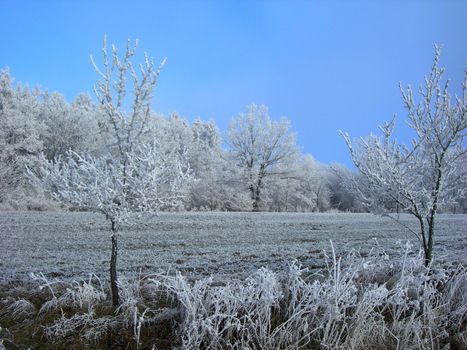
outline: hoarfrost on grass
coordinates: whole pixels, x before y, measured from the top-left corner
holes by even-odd
[[[157,273],[133,279],[120,279],[122,303],[115,312],[99,316],[94,309],[110,301],[91,298],[93,305],[87,306],[69,297],[71,290],[79,294],[91,284],[85,281],[53,283],[43,278],[37,279],[38,287],[45,285],[51,291],[49,298],[63,301],[60,305],[61,312],[52,323],[45,325],[45,336],[57,345],[66,344],[70,337],[92,346],[99,345],[108,334],[118,329],[132,339],[131,348],[151,348],[158,340],[152,337],[163,320],[171,320],[172,334],[171,347],[180,349],[362,349],[377,348],[381,349],[460,348],[467,346],[465,323],[467,304],[467,271],[460,265],[449,265],[426,269],[422,254],[414,254],[407,246],[392,263],[395,267],[389,268],[390,262],[381,258],[386,252],[376,249],[364,258],[356,251],[337,257],[332,242],[328,253],[324,257],[326,268],[314,274],[294,260],[284,269],[275,270],[261,268],[244,280],[226,280],[222,286],[209,277],[191,282],[179,272],[173,274]],[[28,301],[12,302],[12,311],[18,305],[27,305]],[[384,282],[379,282],[378,271],[385,275]],[[375,266],[371,274],[365,266]]]
[[[225,278],[237,277],[245,278],[259,267],[282,268],[288,262],[295,259],[312,270],[324,267],[322,249],[329,249],[329,240],[334,241],[337,256],[356,248],[363,255],[367,254],[378,245],[385,248],[385,254],[380,258],[392,260],[412,236],[404,227],[394,224],[390,219],[369,214],[237,213],[182,213],[161,213],[155,218],[150,218],[131,227],[123,227],[120,233],[120,271],[125,274],[135,276],[140,272],[149,273],[156,271],[179,270],[186,276],[196,278],[212,275],[217,282]],[[15,280],[28,281],[30,272],[43,272],[46,276],[70,279],[94,273],[105,282],[109,255],[107,226],[104,219],[94,213],[69,213],[0,212],[0,253],[3,273],[0,277],[0,284],[5,284]],[[438,260],[466,262],[465,249],[467,238],[465,227],[466,215],[440,215],[436,250]],[[416,226],[416,222],[404,214],[400,219],[410,227]],[[374,265],[368,265],[368,270],[374,269]]]

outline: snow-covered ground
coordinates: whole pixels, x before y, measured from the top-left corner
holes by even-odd
[[[244,278],[262,265],[275,269],[296,259],[305,266],[315,268],[323,266],[322,249],[330,250],[330,239],[334,244],[339,255],[354,249],[358,250],[364,255],[379,244],[391,255],[400,256],[406,241],[410,239],[416,251],[418,244],[416,237],[407,229],[388,218],[369,214],[325,213],[321,214],[296,213],[165,213],[122,229],[119,244],[118,270],[124,275],[145,274],[161,270],[179,270],[186,276],[197,278],[212,274],[214,278],[237,277]],[[60,279],[85,277],[91,272],[107,278],[111,246],[110,241],[109,224],[102,215],[87,213],[27,212],[0,212],[0,253],[1,283],[28,279],[29,272],[41,272]],[[440,215],[437,222],[437,235],[435,239],[435,259],[467,261],[466,215]],[[401,215],[402,222],[416,230],[416,222],[409,216]]]

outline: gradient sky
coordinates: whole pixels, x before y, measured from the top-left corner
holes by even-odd
[[[155,94],[154,110],[167,114],[174,111],[191,121],[195,118],[214,119],[223,132],[229,121],[251,103],[268,105],[271,117],[287,116],[291,121],[303,153],[312,153],[319,161],[351,164],[346,147],[337,130],[342,129],[354,136],[365,136],[396,114],[401,125],[404,114],[398,85],[399,81],[419,86],[431,67],[435,42],[443,46],[441,62],[452,81],[453,91],[459,92],[467,57],[467,1],[190,1],[40,1],[0,0],[0,67],[8,66],[16,81],[63,93],[69,102],[80,92],[90,91],[97,78],[89,60],[90,53],[99,58],[103,35],[108,34],[108,41],[123,49],[127,38],[140,38],[140,52],[146,51],[158,61],[167,56],[168,62],[161,74]],[[404,128],[398,127],[399,138],[405,142],[408,134]]]

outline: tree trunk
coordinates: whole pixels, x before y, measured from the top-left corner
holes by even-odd
[[[112,221],[112,237],[111,235],[112,243],[112,250],[110,264],[110,279],[111,287],[112,305],[116,307],[120,305],[119,294],[117,282],[118,281],[117,276],[117,256],[118,250],[117,241],[117,237],[116,233],[117,233],[116,225],[114,221]]]
[[[425,267],[427,267],[431,265],[432,259],[433,243],[432,236],[429,236],[427,248],[426,246],[425,251]]]
[[[260,198],[261,190],[263,185],[262,180],[265,175],[264,170],[265,172],[265,166],[261,164],[259,171],[257,181],[254,187],[253,200],[253,211],[255,212],[259,212],[260,210],[260,206],[261,196]]]
[[[429,218],[427,219],[428,223],[428,241],[426,245],[425,252],[425,266],[429,266],[432,261],[432,256],[434,239],[435,223],[435,217],[437,213],[438,204],[440,187],[441,187],[441,179],[443,175],[440,169],[441,165],[440,163],[443,158],[443,154],[440,161],[437,159],[438,163],[438,167],[436,180],[435,187],[433,191],[433,204],[431,209]]]
[[[432,253],[429,248],[429,245],[426,238],[425,225],[424,220],[421,216],[417,214],[417,215],[414,214],[418,220],[419,221],[420,229],[420,237],[422,241],[422,245],[424,254],[425,262],[425,266],[428,266],[431,261],[431,257]]]
[[[258,186],[255,191],[253,203],[253,210],[254,212],[258,212],[261,210],[259,209],[260,203],[260,189]]]
[[[428,223],[428,240],[425,251],[425,266],[427,267],[431,264],[432,260],[433,245],[434,239],[434,227],[435,221],[436,207],[432,212],[430,219]]]
[[[260,203],[261,199],[260,198],[262,182],[261,178],[258,178],[258,181],[255,187],[253,202],[253,211],[255,212],[259,212],[260,210]]]
[[[256,198],[255,194],[256,192],[255,187],[252,183],[249,187],[250,191],[250,194],[252,202],[252,210],[255,211],[255,198]]]

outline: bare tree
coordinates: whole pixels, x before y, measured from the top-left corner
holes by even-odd
[[[241,113],[238,117],[231,120],[228,131],[229,142],[234,156],[239,166],[243,167],[245,170],[252,202],[252,207],[253,211],[260,211],[261,191],[264,185],[264,179],[274,174],[274,170],[279,166],[292,161],[296,158],[297,150],[294,134],[290,132],[290,122],[285,117],[278,121],[272,121],[269,116],[267,107],[263,105],[261,106],[251,105],[247,107],[247,114]]]
[[[407,115],[407,123],[414,131],[416,135],[410,146],[399,144],[393,139],[394,120],[381,126],[382,137],[371,135],[361,141],[355,149],[348,134],[341,132],[349,149],[354,163],[374,190],[389,197],[403,209],[416,217],[419,223],[419,232],[414,232],[420,240],[424,252],[425,264],[429,265],[433,258],[433,248],[435,232],[435,220],[439,205],[465,196],[466,188],[466,173],[462,165],[466,160],[466,150],[463,144],[466,129],[467,69],[464,74],[462,97],[456,97],[453,103],[448,91],[449,80],[443,83],[442,78],[445,69],[439,68],[440,49],[436,47],[434,61],[430,75],[425,78],[425,85],[419,89],[420,101],[415,102],[411,86],[401,90]]]
[[[119,305],[117,269],[117,233],[121,224],[129,219],[132,213],[149,213],[176,205],[181,201],[188,181],[191,177],[186,154],[177,150],[168,149],[155,140],[151,143],[142,144],[139,139],[144,132],[149,116],[153,89],[156,83],[160,67],[156,69],[152,60],[145,55],[145,64],[140,66],[140,75],[137,74],[130,60],[135,50],[128,43],[123,60],[120,60],[116,47],[112,47],[111,61],[109,62],[106,45],[104,41],[104,69],[100,70],[93,61],[96,70],[102,79],[98,82],[95,92],[111,124],[115,143],[109,146],[108,153],[100,157],[79,154],[70,150],[65,158],[56,158],[49,161],[42,155],[39,160],[39,168],[29,173],[34,184],[60,201],[85,209],[105,214],[110,223],[111,229],[112,251],[110,265],[110,272],[112,299],[114,307]],[[134,94],[129,112],[124,112],[124,102],[127,91],[126,77],[129,72],[132,79]]]

